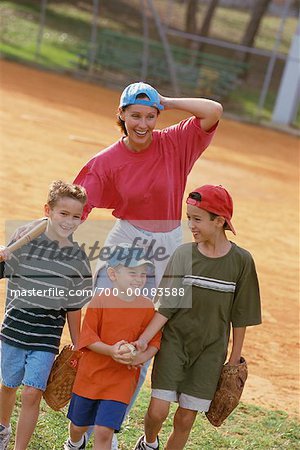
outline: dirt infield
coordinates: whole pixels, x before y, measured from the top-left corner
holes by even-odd
[[[298,161],[299,141],[294,137],[277,132],[223,119],[211,147],[197,163],[189,177],[187,191],[198,185],[207,183],[222,184],[230,190],[235,202],[235,213],[233,221],[238,234],[230,238],[248,249],[254,256],[259,274],[263,306],[263,325],[247,330],[244,355],[249,362],[250,374],[243,400],[273,408],[283,409],[293,415],[297,413],[299,397],[299,377],[298,266],[298,187]],[[10,219],[29,220],[43,215],[42,209],[50,180],[61,178],[71,181],[83,163],[100,150],[120,137],[114,122],[119,93],[61,76],[33,70],[17,64],[2,61],[0,65],[1,71],[1,121],[0,186],[2,194],[0,202],[0,243],[4,242],[5,222]],[[170,111],[160,114],[159,127],[171,124],[185,115]],[[93,211],[91,219],[111,219],[109,211]],[[0,287],[1,315],[4,303],[4,281]]]

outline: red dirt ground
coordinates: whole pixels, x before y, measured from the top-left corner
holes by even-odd
[[[247,332],[244,355],[249,362],[249,377],[243,397],[244,401],[287,411],[291,415],[297,414],[299,405],[299,361],[298,344],[299,340],[298,289],[299,284],[298,267],[298,162],[299,142],[296,137],[274,131],[223,119],[211,146],[196,164],[188,180],[187,192],[199,185],[207,183],[222,184],[231,191],[235,204],[234,224],[238,234],[232,239],[249,250],[255,258],[260,280],[263,308],[263,325],[251,328]],[[119,93],[62,76],[38,71],[13,63],[1,61],[1,122],[0,187],[2,193],[0,203],[0,243],[5,241],[4,229],[7,220],[30,220],[41,216],[49,183],[54,179],[60,178],[71,181],[78,170],[90,157],[119,138],[119,131],[114,124]],[[109,211],[94,211],[85,228],[99,240],[99,229],[109,229],[110,223],[102,220],[111,218]],[[181,119],[185,115],[172,111],[161,113],[159,128]],[[1,314],[4,306],[4,281],[0,287]],[[95,222],[90,219],[100,220],[95,231]]]

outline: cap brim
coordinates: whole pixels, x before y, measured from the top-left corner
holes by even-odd
[[[227,229],[233,232],[234,235],[236,235],[236,232],[230,220],[226,219],[226,223],[227,225],[226,229]]]
[[[125,266],[135,268],[133,267],[138,267],[142,265],[146,264],[152,267],[154,266],[153,262],[152,262],[148,260],[142,259],[140,260],[136,260],[132,261],[128,264],[126,265],[125,263]]]

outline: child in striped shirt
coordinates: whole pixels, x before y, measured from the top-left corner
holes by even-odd
[[[0,335],[2,347],[1,362],[1,372],[2,382],[0,392],[0,449],[7,449],[11,434],[10,420],[15,404],[17,388],[23,384],[21,408],[16,431],[15,446],[18,450],[26,449],[33,433],[38,419],[40,403],[55,356],[59,351],[59,346],[64,325],[67,319],[72,344],[76,346],[80,330],[81,316],[81,308],[90,300],[92,291],[92,280],[89,260],[78,244],[72,241],[72,235],[81,222],[82,212],[87,199],[85,189],[79,186],[65,183],[57,180],[51,184],[45,209],[45,215],[48,219],[46,231],[37,238],[11,254],[7,248],[0,248],[0,258],[6,261],[2,273],[8,279],[6,301],[6,308]]]

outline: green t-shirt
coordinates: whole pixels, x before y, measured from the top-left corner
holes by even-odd
[[[235,327],[244,327],[261,323],[260,299],[258,282],[254,262],[250,253],[233,243],[229,252],[224,256],[217,258],[210,258],[200,253],[195,242],[183,245],[176,250],[169,262],[161,284],[163,294],[158,300],[157,310],[168,319],[163,331],[163,336],[161,348],[155,359],[152,375],[152,388],[173,390],[200,398],[211,400],[214,394],[222,367],[226,358],[231,325]],[[170,291],[174,295],[168,295]]]

